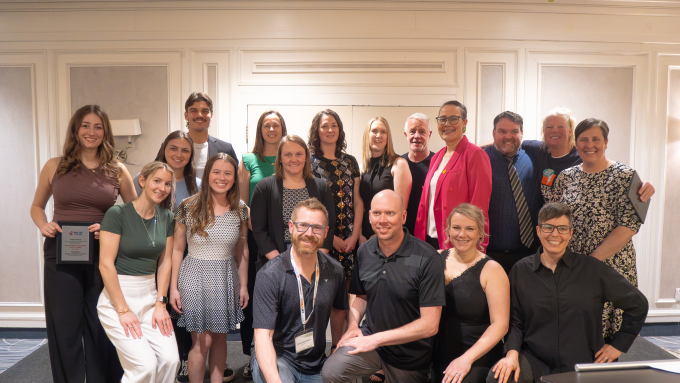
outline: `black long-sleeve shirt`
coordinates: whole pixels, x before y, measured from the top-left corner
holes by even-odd
[[[518,262],[510,272],[511,298],[510,330],[505,345],[505,351],[515,350],[541,361],[552,373],[573,371],[576,363],[592,363],[595,359],[595,354],[604,344],[602,333],[602,319],[603,303],[610,301],[615,307],[624,310],[621,330],[613,335],[611,345],[621,352],[627,351],[642,328],[648,311],[648,301],[641,292],[613,269],[595,258],[567,251],[557,264],[554,273],[540,262],[541,247],[537,253]]]

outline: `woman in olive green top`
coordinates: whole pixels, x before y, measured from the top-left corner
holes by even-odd
[[[174,227],[174,216],[169,209],[172,205],[175,185],[173,170],[165,163],[153,162],[144,166],[138,179],[142,190],[141,196],[134,201],[109,208],[102,222],[100,232],[100,269],[105,287],[100,296],[97,308],[101,324],[117,350],[121,364],[125,371],[123,380],[127,382],[174,382],[180,362],[175,338],[171,336],[173,328],[170,317],[166,309],[167,297],[160,294],[167,291],[170,278]],[[156,272],[158,289],[156,290]]]
[[[252,152],[243,155],[238,172],[239,176],[240,194],[241,199],[249,206],[255,187],[259,181],[274,174],[278,145],[282,138],[288,134],[284,118],[278,111],[268,110],[261,115],[258,121],[255,142]],[[242,350],[245,355],[250,355],[253,332],[252,323],[253,319],[252,312],[252,305],[248,305],[243,311],[244,319],[240,326],[240,333],[242,341]],[[253,235],[252,228],[248,229],[249,272],[248,279],[248,295],[253,296],[256,273],[256,262],[258,258],[258,248]],[[244,368],[243,374],[245,378],[252,378],[252,371],[250,361]]]

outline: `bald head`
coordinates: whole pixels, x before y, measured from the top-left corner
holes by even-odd
[[[402,197],[393,190],[383,190],[375,195],[371,202],[371,209],[369,215],[369,220],[381,246],[386,243],[396,242],[400,243],[404,235],[402,229],[406,219],[406,212]]]
[[[395,210],[404,210],[404,205],[402,197],[394,191],[389,189],[386,189],[376,194],[373,199],[371,203],[371,210],[373,210],[375,203],[383,203]]]

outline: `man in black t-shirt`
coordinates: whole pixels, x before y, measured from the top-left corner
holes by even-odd
[[[324,382],[348,382],[371,374],[383,368],[387,382],[425,382],[429,371],[434,336],[438,330],[442,306],[445,305],[443,262],[437,251],[428,244],[412,236],[402,226],[406,219],[402,198],[392,190],[385,190],[375,195],[371,202],[370,221],[376,235],[359,248],[350,283],[350,312],[347,331],[338,344],[338,349],[325,363],[322,374]],[[365,313],[367,318],[360,329],[359,322]]]
[[[429,168],[431,160],[435,153],[429,150],[428,144],[432,134],[429,122],[429,117],[421,113],[415,113],[407,118],[404,130],[404,134],[409,144],[409,152],[401,155],[407,161],[412,177],[412,185],[407,210],[406,222],[404,226],[408,229],[410,233],[414,233],[417,214],[424,184]]]
[[[337,343],[341,337],[348,304],[342,265],[319,250],[328,231],[328,214],[323,204],[314,198],[297,203],[288,226],[292,237],[292,246],[278,256],[267,262],[259,272],[256,280],[253,301],[253,327],[255,331],[255,351],[253,355],[253,378],[256,383],[267,382],[271,383],[280,382],[288,383],[298,382],[304,377],[308,381],[321,381],[320,372],[326,357],[326,329],[330,319],[333,344]]]

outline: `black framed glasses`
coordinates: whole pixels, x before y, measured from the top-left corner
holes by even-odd
[[[311,224],[304,222],[293,222],[297,231],[302,233],[307,232],[307,230],[311,227],[313,235],[314,234],[318,234],[316,235],[322,234],[327,226],[321,225]]]
[[[447,117],[445,116],[441,116],[436,118],[436,122],[440,125],[445,125],[447,121],[452,125],[454,125],[458,123],[462,117],[460,116],[451,116]]]
[[[547,234],[553,233],[556,228],[558,232],[560,234],[569,234],[572,228],[571,226],[566,225],[562,225],[558,226],[547,224],[541,224],[540,227],[542,232],[545,233],[549,233]]]

